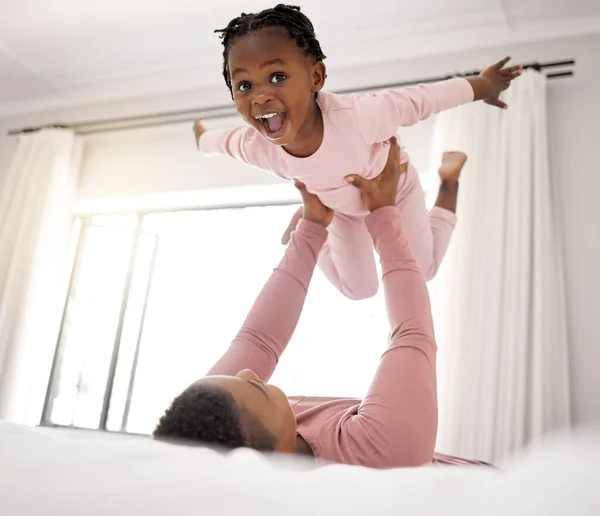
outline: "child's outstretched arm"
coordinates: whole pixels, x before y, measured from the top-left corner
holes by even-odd
[[[200,146],[200,140],[201,138],[207,131],[203,124],[202,123],[202,119],[200,118],[194,122],[193,129],[194,132],[196,145],[199,150]]]
[[[273,157],[276,147],[260,136],[256,130],[249,126],[241,126],[227,129],[207,130],[202,123],[201,118],[194,123],[193,129],[197,148],[204,156],[229,156],[247,165],[266,170],[283,179],[289,179],[280,172],[277,167],[270,166],[274,161]]]
[[[406,88],[385,90],[368,95],[355,96],[355,105],[358,126],[367,144],[379,143],[388,139],[401,126],[410,126],[428,118],[432,115],[473,101],[482,100],[489,104],[504,108],[505,104],[499,100],[499,96],[522,71],[521,65],[504,68],[510,58],[506,58],[484,70],[478,77],[467,79],[457,78],[437,83],[427,84]]]
[[[482,100],[486,103],[504,109],[508,108],[506,104],[499,100],[499,95],[509,87],[511,82],[522,74],[522,66],[518,65],[504,68],[511,58],[508,56],[487,68],[476,77],[467,79],[473,90],[474,94],[474,101]]]
[[[241,126],[236,128],[215,130],[207,130],[202,123],[201,119],[197,119],[193,127],[195,136],[196,146],[204,155],[227,155],[245,163],[251,165],[255,164],[251,158],[251,152],[249,152],[249,134],[250,128]]]

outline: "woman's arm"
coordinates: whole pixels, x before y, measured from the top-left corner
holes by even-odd
[[[365,205],[371,213],[366,219],[366,224],[380,257],[387,312],[391,330],[389,345],[382,357],[367,394],[354,415],[346,419],[339,434],[340,446],[352,455],[350,462],[375,467],[417,466],[432,461],[437,430],[437,403],[435,362],[436,348],[428,293],[423,275],[412,253],[399,211],[394,204],[400,172],[399,149],[393,138],[387,163],[381,174],[372,180],[353,176],[346,178],[359,189]]]
[[[327,237],[327,227],[333,218],[333,211],[322,204],[316,195],[310,194],[302,183],[295,182],[303,201],[303,218],[289,245],[281,262],[268,281],[255,302],[241,329],[228,350],[215,366],[209,371],[208,375],[235,375],[243,369],[252,369],[264,382],[269,380],[280,357],[292,336],[298,321],[315,267],[318,255]]]
[[[354,418],[348,421],[347,438],[351,449],[364,456],[359,462],[381,467],[418,466],[432,461],[437,431],[437,403],[435,362],[436,350],[428,293],[424,279],[411,251],[398,210],[394,207],[383,207],[369,215],[366,222],[380,257],[387,311],[391,330],[389,345],[383,355],[370,387]]]
[[[242,327],[224,355],[209,371],[207,375],[235,375],[243,369],[251,369],[264,381],[268,381],[272,374],[280,356],[291,339],[299,318],[316,263],[318,254],[326,239],[327,231],[323,226],[308,220],[302,220],[290,243],[279,266],[275,269],[256,300]]]

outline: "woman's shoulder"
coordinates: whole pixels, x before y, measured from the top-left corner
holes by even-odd
[[[340,441],[339,430],[343,422],[356,414],[360,405],[360,400],[347,398],[311,397],[289,398],[296,416],[298,434],[308,443],[312,450],[315,458],[329,462],[353,464],[351,451]]]
[[[289,399],[299,424],[324,418],[329,418],[338,413],[342,416],[351,409],[357,408],[362,400],[351,398],[325,397],[318,397],[296,396]]]

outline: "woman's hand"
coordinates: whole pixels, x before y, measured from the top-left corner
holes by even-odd
[[[288,228],[292,227],[292,223],[296,220],[296,222],[293,227],[295,228],[301,217],[305,219],[326,227],[330,224],[333,218],[334,214],[333,210],[323,204],[317,196],[307,191],[306,186],[302,182],[295,180],[294,185],[299,191],[301,195],[303,203],[303,207],[296,212]]]
[[[381,174],[371,181],[357,175],[350,175],[345,177],[346,181],[352,184],[360,190],[364,204],[371,212],[385,205],[395,205],[399,176],[407,170],[407,164],[400,165],[400,149],[394,136],[390,140],[390,148],[387,162]],[[282,244],[287,245],[293,232],[302,218],[318,223],[326,227],[333,218],[333,210],[323,205],[317,196],[309,193],[303,183],[296,181],[295,185],[301,193],[304,205],[297,210],[292,217],[281,239]]]
[[[292,217],[285,231],[282,236],[281,241],[282,245],[287,245],[291,239],[291,235],[296,229],[300,221],[303,217],[304,209],[303,207],[299,207]]]
[[[399,180],[401,174],[406,172],[408,164],[400,164],[400,149],[394,136],[390,140],[390,148],[386,164],[382,172],[376,177],[370,180],[357,175],[350,175],[345,177],[346,181],[353,185],[360,190],[363,202],[368,210],[372,212],[382,207],[395,205]]]

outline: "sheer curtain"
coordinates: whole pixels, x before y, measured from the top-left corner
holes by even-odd
[[[440,408],[439,451],[492,461],[504,458],[528,443],[555,429],[563,429],[569,425],[570,414],[565,302],[560,246],[555,221],[549,169],[546,112],[546,77],[536,72],[527,72],[506,92],[507,112],[476,103],[442,114],[437,118],[432,155],[437,161],[443,150],[463,150],[470,158],[463,174],[458,206],[459,221],[448,255],[431,289],[440,354],[439,382]]]
[[[61,291],[64,286],[67,261],[68,242],[71,230],[71,209],[78,184],[82,144],[71,130],[49,129],[39,132],[20,136],[15,156],[4,180],[0,194],[0,418],[27,424],[36,424],[39,420],[63,306]]]

